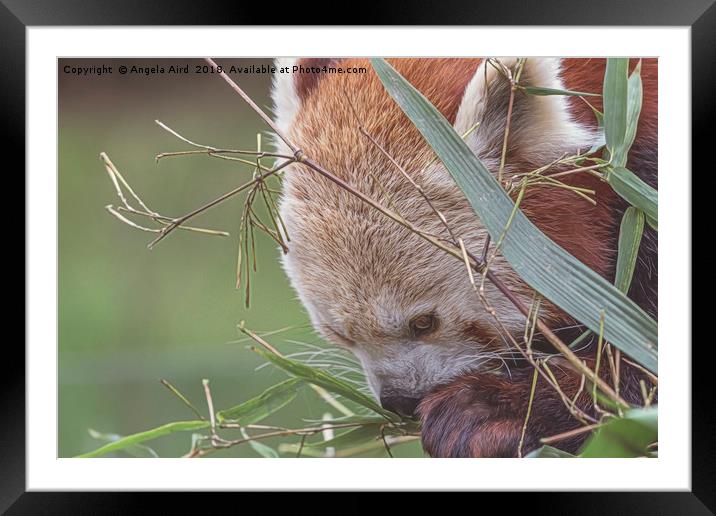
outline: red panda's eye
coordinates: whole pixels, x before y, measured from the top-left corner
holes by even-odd
[[[411,333],[413,337],[418,337],[427,335],[435,331],[439,325],[439,321],[436,315],[432,314],[421,314],[411,320],[409,324]]]

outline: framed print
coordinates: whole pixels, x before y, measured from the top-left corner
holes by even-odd
[[[89,491],[531,491],[530,506],[565,512],[585,503],[603,510],[707,514],[714,508],[709,346],[693,345],[691,293],[691,169],[703,168],[711,122],[715,8],[708,2],[613,5],[608,2],[533,7],[417,6],[406,14],[387,7],[382,20],[354,20],[361,26],[247,26],[190,3],[132,9],[101,3],[87,5],[5,2],[2,9],[7,149],[23,148],[26,192],[26,347],[10,349],[2,448],[2,508],[15,515],[51,508],[70,513],[95,502],[103,512],[122,494],[81,495]]]

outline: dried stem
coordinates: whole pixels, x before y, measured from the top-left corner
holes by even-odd
[[[300,149],[292,144],[292,143],[280,129],[276,125],[269,116],[264,113],[259,106],[255,104],[251,98],[224,72],[222,70],[219,74],[234,90],[262,119],[272,130],[289,148],[293,152],[295,157],[299,157],[301,153]],[[211,66],[215,68],[219,66],[210,58],[205,58],[205,61]]]
[[[105,206],[105,209],[116,218],[129,226],[146,232],[161,233],[163,229],[153,228],[146,227],[136,223],[121,214],[121,212],[149,218],[166,228],[176,220],[174,219],[157,213],[150,209],[134,191],[115,166],[106,153],[102,152],[99,157],[103,162],[109,177],[115,188],[116,193],[122,205],[116,207],[112,205]],[[227,232],[187,226],[181,226],[183,230],[201,233],[214,236],[229,236]],[[139,205],[143,209],[139,210],[133,207],[125,196],[122,187],[124,187],[130,195]]]
[[[166,379],[160,379],[160,383],[168,389],[197,416],[200,420],[205,420],[205,418],[191,402],[175,387]]]
[[[592,431],[598,428],[602,423],[594,423],[565,432],[551,436],[540,439],[540,442],[544,444],[550,444]]]
[[[538,374],[538,370],[539,369],[535,368],[533,376],[530,394],[527,410],[525,418],[523,425],[517,452],[519,458],[523,457],[522,456],[522,451],[527,427],[531,413],[535,393]]]

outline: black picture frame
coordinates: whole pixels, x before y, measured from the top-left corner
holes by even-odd
[[[463,0],[437,2],[383,2],[379,8],[356,8],[350,20],[355,24],[404,25],[577,25],[691,26],[692,120],[692,170],[709,170],[713,162],[707,140],[713,132],[716,76],[716,7],[713,0],[632,0],[628,2],[613,0],[554,0],[539,2],[520,0],[502,0],[489,3]],[[3,85],[1,98],[3,118],[6,127],[4,143],[21,164],[5,171],[18,179],[20,167],[24,168],[25,146],[26,27],[31,26],[67,25],[199,25],[259,23],[294,24],[304,17],[311,25],[324,21],[333,10],[312,2],[315,11],[276,9],[266,21],[265,6],[256,2],[236,2],[229,7],[212,2],[179,0],[144,2],[140,0],[111,1],[53,0],[0,0],[0,70]],[[692,492],[664,493],[532,493],[528,495],[509,495],[509,510],[519,510],[518,504],[531,512],[546,510],[553,514],[606,514],[710,514],[716,510],[716,446],[716,417],[713,410],[713,344],[706,341],[692,346],[692,407],[699,409],[692,411],[692,448],[699,451],[692,455]],[[124,493],[25,493],[25,353],[15,339],[6,338],[2,372],[0,442],[0,510],[9,514],[130,512],[147,508],[147,495]],[[346,497],[340,504],[359,512],[371,511],[371,504],[353,494]],[[474,495],[471,504],[496,502],[505,507],[505,495],[497,493],[502,499],[486,500],[487,494]],[[418,496],[401,503],[401,510],[407,510],[422,498]],[[211,506],[221,507],[223,497],[216,497]],[[174,495],[173,502],[184,503],[183,497]],[[50,425],[48,436],[55,435]]]

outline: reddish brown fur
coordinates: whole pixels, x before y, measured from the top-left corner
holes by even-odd
[[[325,76],[321,74],[300,74],[296,79],[296,90],[303,103],[292,126],[292,136],[299,140],[305,153],[342,179],[350,177],[357,189],[380,201],[383,192],[370,177],[356,178],[345,169],[353,163],[372,162],[378,170],[392,167],[367,139],[356,137],[356,126],[350,105],[352,101],[363,124],[407,170],[420,170],[430,152],[424,140],[384,90],[375,73],[364,75]],[[512,369],[511,377],[482,373],[469,373],[434,391],[420,404],[424,448],[433,456],[460,457],[515,456],[529,400],[533,368]],[[534,187],[528,191],[520,207],[537,226],[570,253],[608,279],[613,279],[619,219],[625,204],[606,183],[583,173],[561,178],[565,183],[595,190],[596,207],[578,199],[572,192],[555,188]],[[465,89],[481,59],[398,59],[390,62],[453,123]],[[365,236],[381,232],[401,233],[403,239],[414,238],[415,248],[428,245],[398,227],[388,227],[383,217],[342,190],[324,196],[314,184],[324,182],[324,189],[338,189],[307,169],[299,167],[292,171],[294,179],[289,186],[291,196],[311,204],[315,210],[328,203],[354,217],[356,225],[372,220]],[[643,98],[642,113],[627,167],[651,184],[656,185],[657,123],[657,59],[645,59],[642,64]],[[564,432],[579,426],[557,393],[540,377],[523,447],[526,453],[539,445],[539,438]],[[566,89],[589,92],[601,92],[605,59],[564,59],[561,72]],[[642,400],[638,381],[646,376],[622,362],[621,393],[627,401],[638,403]],[[545,164],[524,149],[511,149],[507,161],[513,170],[527,172]],[[462,334],[465,340],[485,343],[497,336],[494,330],[480,323],[466,321]],[[567,397],[576,395],[582,378],[567,367],[552,368]],[[568,101],[573,117],[586,125],[597,125],[592,111],[583,100],[572,96]],[[591,392],[584,391],[576,398],[579,408],[594,415]],[[640,297],[633,286],[630,296],[654,305],[645,308],[655,315],[655,290]],[[328,250],[338,252],[345,242],[327,233],[324,237]],[[450,210],[451,196],[436,193],[435,202],[440,210]],[[558,443],[559,448],[575,451],[585,435]],[[371,264],[365,264],[365,270],[356,269],[359,284],[370,283]],[[389,184],[395,199],[400,202],[402,189],[411,190],[410,184]],[[336,65],[336,60],[302,60],[305,66]],[[365,59],[346,59],[340,65],[371,67]],[[564,314],[551,317],[551,324],[570,323]],[[326,114],[344,120],[343,125],[325,122]],[[509,285],[526,296],[530,291],[524,284]],[[600,97],[587,97],[598,110],[602,108]],[[581,353],[586,360],[593,361],[594,349]],[[601,376],[611,382],[608,368],[602,367]],[[407,281],[398,271],[395,278],[385,281]],[[417,211],[413,214],[417,220],[430,217]],[[315,256],[316,260],[332,259],[326,253]],[[494,350],[505,345],[498,339],[494,340]],[[415,263],[414,276],[420,275],[420,263]],[[655,258],[647,258],[650,267],[655,268]],[[425,246],[415,256],[426,256]],[[428,285],[429,277],[418,283]],[[655,276],[647,284],[655,286]]]
[[[302,143],[304,153],[343,179],[346,163],[359,162],[367,156],[375,156],[375,163],[386,161],[367,139],[356,136],[356,119],[351,108],[353,106],[368,132],[380,140],[391,154],[397,158],[406,169],[421,168],[428,146],[415,128],[386,93],[376,74],[327,75],[321,80],[309,74],[299,74],[297,85],[302,93],[302,104],[292,128]],[[469,59],[399,59],[390,63],[432,102],[448,120],[454,120],[465,86],[474,73],[479,62]],[[341,66],[371,68],[370,62],[365,59],[347,59],[339,62]],[[342,125],[325,123],[325,117],[339,115],[343,121]],[[371,194],[376,190],[375,183],[366,177],[365,185]],[[315,180],[315,174],[303,168],[307,179]],[[305,65],[313,66],[313,60],[306,60]],[[321,66],[323,59],[315,64]]]
[[[340,175],[341,164],[350,159],[345,146],[338,151],[334,146],[326,145],[328,128],[315,119],[302,121],[301,117],[319,113],[345,112],[349,122],[352,116],[345,92],[351,92],[353,103],[359,113],[371,112],[362,119],[369,133],[381,135],[391,154],[400,158],[414,156],[401,164],[410,171],[411,165],[422,161],[427,148],[423,139],[402,113],[396,116],[397,105],[388,98],[375,74],[345,76],[339,81],[329,75],[328,80],[320,80],[324,73],[305,73],[296,75],[297,90],[304,103],[296,125],[302,128],[303,139],[316,144],[304,146],[304,150],[317,161]],[[611,279],[616,249],[614,229],[615,219],[619,214],[615,207],[620,201],[609,185],[591,175],[578,174],[561,178],[565,184],[595,190],[595,206],[576,200],[574,193],[564,189],[537,187],[528,190],[521,206],[522,210],[544,233],[592,269]],[[407,59],[391,60],[391,64],[433,103],[449,121],[453,122],[465,88],[480,63],[480,59],[440,59]],[[632,154],[648,149],[652,154],[656,141],[656,59],[645,59],[642,65],[644,88],[643,112]],[[566,88],[585,92],[601,92],[605,59],[565,59],[562,75]],[[370,68],[370,63],[363,59],[336,59],[320,58],[300,60],[302,66],[360,66]],[[571,112],[576,119],[591,126],[596,126],[595,116],[585,102],[575,97],[569,99]],[[530,161],[529,153],[508,157],[509,165],[528,171],[545,164],[538,161]],[[376,152],[369,142],[364,141],[365,146],[355,147],[355,154]],[[598,109],[602,109],[600,97],[589,97],[589,101]],[[333,141],[353,140],[347,136],[332,134]],[[380,195],[371,181],[366,193]],[[354,131],[353,124],[347,123],[345,131]],[[306,175],[316,180],[315,175],[306,170]],[[353,81],[360,81],[360,89],[354,85]],[[337,157],[341,162],[332,166]]]
[[[375,73],[338,76],[306,73],[297,75],[296,82],[302,105],[293,128],[299,133],[304,152],[341,178],[346,178],[342,170],[346,163],[359,162],[367,155],[372,156],[378,170],[384,159],[367,139],[356,139],[351,102],[368,132],[376,136],[407,170],[420,169],[429,150],[423,138],[387,94]],[[529,189],[521,205],[522,210],[542,231],[581,261],[604,276],[611,277],[616,247],[613,233],[616,197],[609,185],[593,177],[583,174],[563,178],[564,183],[595,190],[596,206],[577,200],[573,192],[555,188],[537,187]],[[397,59],[389,62],[434,104],[449,121],[453,122],[465,88],[482,59],[440,59]],[[593,77],[586,82],[583,71],[571,65],[564,72],[568,88],[583,88],[589,91],[600,91],[604,60],[593,60],[592,67],[602,67],[589,73]],[[301,185],[324,181],[307,168],[293,173],[305,177],[305,181],[295,181],[291,194],[298,198],[309,201],[316,187],[303,189]],[[299,64],[306,66],[340,65],[371,68],[366,59],[302,59]],[[529,152],[507,157],[510,165],[527,172],[543,165],[538,156],[531,162]],[[344,209],[350,207],[360,214],[368,214],[371,208],[360,205],[349,193],[340,192],[330,198],[339,200]],[[380,198],[383,192],[369,176],[363,184],[353,185],[374,198]],[[346,124],[339,128],[320,119],[328,113],[342,113]],[[585,107],[594,118],[586,104],[581,106],[573,104],[577,117],[583,117]],[[530,289],[520,284],[517,289],[528,295]],[[406,182],[403,188],[412,189]]]
[[[528,408],[534,372],[532,368],[513,369],[511,378],[489,374],[472,373],[463,376],[426,397],[420,405],[423,447],[430,455],[440,457],[516,457]],[[521,451],[524,455],[540,446],[540,438],[553,436],[583,426],[570,412],[559,394],[540,376],[537,381],[532,409],[525,432]],[[593,394],[587,383],[582,387],[582,376],[573,371],[567,363],[553,360],[550,367],[563,392],[570,400],[576,398],[575,406],[597,420],[600,414],[594,408]],[[652,385],[647,375],[623,361],[620,378],[621,394],[628,403],[643,404],[639,381],[644,380],[649,390]],[[567,452],[575,453],[589,434],[584,433],[560,441],[554,445]],[[603,359],[599,375],[612,385],[613,379],[608,364]],[[594,368],[594,359],[588,359],[587,364]]]

